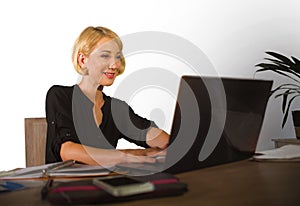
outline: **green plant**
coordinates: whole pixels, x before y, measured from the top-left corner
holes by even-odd
[[[258,67],[262,67],[255,72],[271,71],[288,78],[295,83],[285,83],[281,84],[277,87],[271,91],[271,95],[275,95],[275,97],[275,98],[282,97],[282,111],[283,113],[282,128],[285,126],[290,109],[292,103],[296,98],[300,96],[300,60],[292,56],[291,55],[291,59],[281,54],[275,52],[267,51],[266,53],[274,58],[263,58],[269,62],[265,63],[260,63],[254,66]],[[277,93],[276,95],[274,93]]]

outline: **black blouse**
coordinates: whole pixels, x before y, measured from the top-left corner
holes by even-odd
[[[60,150],[62,143],[69,141],[99,148],[111,149],[116,148],[118,140],[123,138],[140,146],[145,147],[149,147],[146,143],[146,134],[149,127],[157,127],[155,123],[134,113],[131,107],[123,101],[107,96],[103,92],[103,97],[105,102],[102,108],[103,118],[100,126],[96,125],[93,114],[93,103],[84,94],[81,90],[78,85],[70,86],[64,86],[54,85],[48,90],[46,98],[46,117],[48,125],[47,130],[46,157],[46,163],[62,161],[60,154]]]

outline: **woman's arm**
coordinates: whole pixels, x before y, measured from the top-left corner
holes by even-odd
[[[154,148],[158,148],[163,149],[167,148],[169,141],[169,135],[164,131],[158,128],[152,127],[151,126],[148,130],[146,137],[146,142],[150,147]]]
[[[60,154],[63,161],[71,159],[75,160],[79,162],[91,165],[101,165],[108,166],[117,164],[121,163],[134,162],[147,162],[152,163],[156,160],[152,157],[146,155],[154,153],[153,150],[125,150],[105,149],[101,149],[87,146],[69,141],[68,142],[63,143],[61,147]]]

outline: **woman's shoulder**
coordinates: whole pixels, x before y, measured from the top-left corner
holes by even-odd
[[[58,97],[67,96],[72,96],[73,91],[74,87],[74,85],[70,86],[56,85],[54,85],[50,87],[47,93],[47,96],[54,96]]]
[[[74,87],[74,85],[70,86],[58,85],[53,85],[49,88],[48,92],[68,92],[73,91]]]

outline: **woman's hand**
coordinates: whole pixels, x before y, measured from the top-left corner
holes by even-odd
[[[118,151],[125,153],[125,162],[138,163],[146,162],[148,163],[152,163],[156,162],[156,157],[159,156],[165,156],[166,153],[165,150],[163,150],[159,148],[148,148],[144,149],[123,149]]]
[[[118,151],[121,151],[127,154],[130,154],[138,156],[147,156],[154,157],[159,155],[160,156],[165,154],[165,151],[159,148],[148,148],[144,149],[123,149]]]

